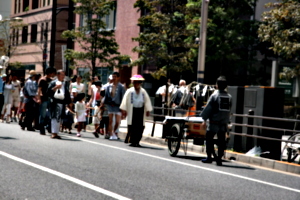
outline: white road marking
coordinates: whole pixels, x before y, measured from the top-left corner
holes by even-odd
[[[94,144],[111,148],[129,152],[145,156],[161,160],[179,164],[187,166],[196,168],[213,172],[217,173],[234,177],[242,179],[259,183],[275,187],[291,191],[295,192],[300,193],[300,190],[272,183],[256,179],[243,176],[230,173],[217,170],[199,166],[178,161],[165,158],[148,154],[127,149],[109,145],[96,142],[88,140],[81,138],[76,138],[79,140],[90,143]],[[69,136],[64,136],[69,138],[73,138],[75,137]]]
[[[116,199],[123,200],[130,200],[129,198],[122,196],[112,192],[99,187],[88,183],[78,179],[70,176],[51,169],[45,167],[31,162],[17,157],[6,153],[1,151],[0,150],[0,155],[4,156],[11,159],[30,166],[35,168],[46,172],[54,175],[72,182],[87,188],[103,194],[111,197]]]

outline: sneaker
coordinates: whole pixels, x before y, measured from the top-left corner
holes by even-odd
[[[110,137],[107,133],[105,136],[105,139],[109,139]]]
[[[81,134],[79,133],[77,133],[77,137],[81,137]]]
[[[110,136],[109,140],[118,140],[118,137],[115,135],[111,135],[113,136]]]

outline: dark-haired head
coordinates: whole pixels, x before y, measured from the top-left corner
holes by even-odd
[[[56,74],[56,69],[52,67],[48,67],[47,69],[46,67],[45,74],[48,75],[53,73]]]
[[[78,101],[82,101],[85,97],[85,93],[81,93],[77,94],[77,97],[76,97]]]
[[[120,73],[118,72],[114,72],[111,74],[117,76],[115,77],[120,77]]]
[[[227,81],[225,77],[224,76],[220,76],[217,80],[217,82],[216,83],[219,90],[225,90],[227,87]]]

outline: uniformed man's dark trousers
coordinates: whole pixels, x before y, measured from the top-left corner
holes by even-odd
[[[221,131],[217,132],[207,131],[206,136],[206,146],[207,158],[210,159],[214,153],[214,137],[216,133],[218,137],[217,143],[218,147],[218,157],[215,159],[221,159],[223,157],[225,148],[225,131]]]

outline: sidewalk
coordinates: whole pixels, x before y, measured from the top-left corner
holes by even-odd
[[[298,164],[290,163],[282,161],[278,161],[270,159],[259,157],[254,156],[250,156],[240,153],[230,151],[226,151],[225,155],[225,159],[231,160],[235,160],[239,162],[246,163],[263,167],[296,174],[300,174],[300,165]],[[162,124],[156,124],[153,137],[151,137],[152,129],[154,124],[150,122],[145,122],[145,129],[143,135],[142,141],[147,143],[159,145],[167,145],[167,142],[162,138]],[[189,140],[188,147],[188,152],[193,152],[206,154],[205,146],[193,145],[192,140]],[[119,131],[119,138],[124,139],[127,133],[127,121],[122,119]],[[94,127],[91,124],[87,129],[93,131]],[[166,154],[168,153],[166,150]]]

